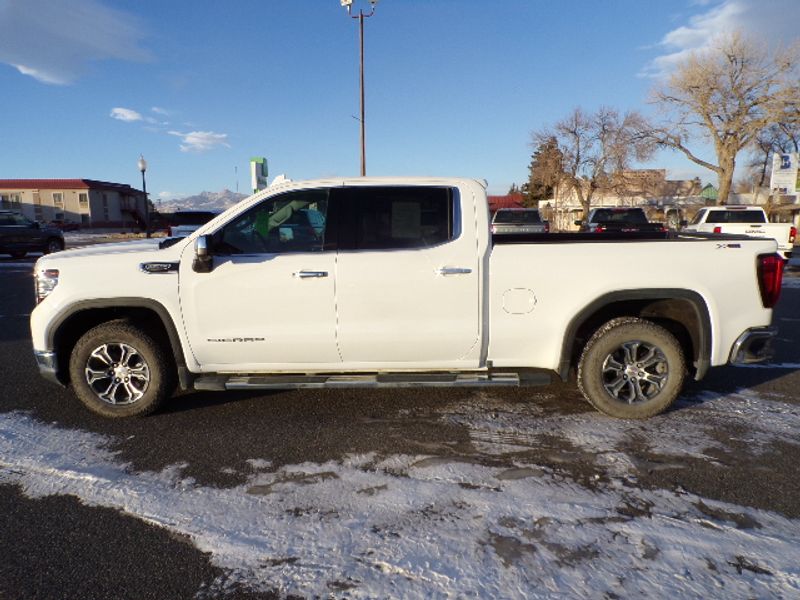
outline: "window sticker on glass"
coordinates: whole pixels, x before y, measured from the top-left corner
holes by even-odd
[[[415,202],[392,202],[392,237],[396,239],[415,239],[420,237],[421,221],[421,211],[419,203]]]

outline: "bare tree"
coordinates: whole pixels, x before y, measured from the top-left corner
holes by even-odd
[[[583,219],[587,218],[593,197],[598,190],[605,189],[610,190],[634,161],[645,161],[653,154],[654,146],[651,139],[638,135],[646,123],[640,113],[630,112],[622,116],[614,109],[604,107],[591,114],[577,107],[570,115],[553,126],[534,133],[533,144],[540,147],[556,142],[559,159],[544,163],[552,172],[540,172],[539,177],[574,192],[583,209]]]
[[[712,49],[693,53],[677,67],[673,74],[653,92],[654,101],[667,113],[667,124],[649,131],[659,144],[680,151],[695,163],[716,172],[719,179],[718,204],[726,204],[731,189],[738,152],[755,142],[758,133],[771,123],[782,122],[783,118],[800,97],[800,87],[794,74],[798,61],[798,46],[771,55],[766,48],[755,44],[740,33],[735,33],[727,37],[717,39]],[[699,134],[714,145],[716,156],[716,163],[698,157],[689,147],[689,141]]]
[[[781,154],[785,153],[800,152],[800,114],[792,116],[787,114],[787,119],[780,123],[773,123],[758,132],[752,146],[751,160],[748,166],[750,170],[750,177],[752,184],[758,187],[763,187],[768,183],[773,157],[776,153]]]

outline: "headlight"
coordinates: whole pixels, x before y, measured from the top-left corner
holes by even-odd
[[[58,283],[59,279],[59,269],[36,269],[34,272],[36,300],[38,304],[54,290]]]

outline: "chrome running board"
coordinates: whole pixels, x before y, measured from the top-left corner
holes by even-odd
[[[213,391],[255,389],[299,389],[390,388],[450,387],[512,387],[524,385],[547,385],[552,381],[548,373],[526,373],[521,379],[520,374],[514,372],[502,373],[482,373],[387,373],[369,374],[253,375],[215,375],[201,376],[194,381],[194,389]]]

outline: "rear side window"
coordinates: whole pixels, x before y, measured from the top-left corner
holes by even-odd
[[[711,210],[706,220],[707,223],[761,223],[766,222],[765,215],[761,211],[753,210]]]
[[[402,186],[394,187],[371,187],[334,188],[331,195],[341,199],[342,219],[339,242],[341,249],[389,250],[422,248],[442,244],[457,237],[457,228],[455,224],[455,193],[451,188]]]

